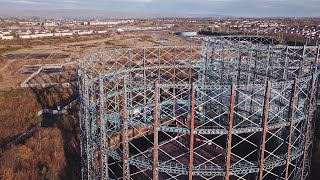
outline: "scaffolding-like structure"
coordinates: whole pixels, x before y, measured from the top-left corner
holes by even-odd
[[[311,161],[312,145],[315,128],[316,105],[318,84],[319,46],[285,46],[273,45],[272,37],[246,36],[207,37],[202,46],[169,46],[117,49],[97,52],[80,59],[78,71],[81,100],[81,108],[80,112],[82,172],[82,179],[228,179],[308,179]]]

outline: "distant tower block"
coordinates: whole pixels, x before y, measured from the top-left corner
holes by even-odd
[[[308,179],[310,166],[314,130],[319,70],[319,46],[290,47],[272,45],[273,40],[269,37],[247,36],[229,36],[227,37],[213,37],[205,39],[202,47],[191,46],[134,48],[100,51],[85,57],[79,61],[78,71],[81,100],[80,118],[81,122],[81,141],[82,175],[83,179],[197,179]]]

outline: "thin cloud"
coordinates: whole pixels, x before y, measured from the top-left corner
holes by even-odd
[[[0,0],[0,2],[5,3],[20,4],[48,4],[47,2],[39,1],[25,0]]]
[[[229,16],[269,17],[274,16],[320,16],[320,0],[0,0],[1,5],[0,8],[0,12],[5,10],[14,9],[18,10],[24,9],[28,9],[36,11],[39,10],[49,10],[70,9],[74,10],[79,9],[87,10],[92,12],[96,10],[111,11],[116,11],[122,13],[139,13],[160,16],[168,16],[171,14],[183,16],[187,14],[203,16],[212,16],[216,15]]]
[[[66,3],[80,3],[80,1],[74,0],[66,0],[62,2]]]

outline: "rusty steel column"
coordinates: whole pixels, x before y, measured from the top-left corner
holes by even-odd
[[[126,87],[126,83],[124,79],[123,94],[123,105],[122,109],[123,117],[122,136],[122,142],[123,150],[122,155],[123,167],[123,180],[130,179],[130,171],[128,163],[129,153],[128,137],[128,133],[127,110],[127,100]]]
[[[288,147],[287,152],[286,165],[285,178],[286,180],[288,179],[289,169],[290,160],[291,152],[292,135],[293,127],[294,115],[294,111],[296,100],[296,93],[297,89],[298,79],[296,78],[293,85],[293,89],[291,97],[290,114],[291,117],[290,118],[289,134]]]
[[[154,143],[153,160],[153,180],[157,180],[158,178],[158,172],[157,168],[158,162],[158,129],[157,131],[158,123],[158,89],[158,83],[159,82],[155,81],[154,88],[155,95],[154,102],[154,123],[153,127],[154,139]]]
[[[303,178],[303,177],[305,166],[305,162],[307,157],[308,145],[308,141],[310,137],[309,138],[309,133],[311,121],[313,101],[313,95],[315,87],[315,73],[312,77],[311,84],[311,89],[308,99],[309,97],[308,109],[307,122],[306,133],[304,147],[304,154],[303,154],[301,174],[302,180]]]
[[[191,119],[190,126],[190,148],[189,165],[189,180],[192,180],[193,165],[194,151],[194,125],[195,109],[195,87],[193,83],[192,88],[191,112],[191,116],[190,121]]]
[[[230,174],[230,167],[231,157],[232,139],[232,134],[233,124],[234,116],[235,98],[235,84],[233,83],[231,87],[231,98],[230,105],[229,122],[229,129],[227,142],[227,146],[226,163],[226,174],[225,179],[228,180],[229,180]]]
[[[267,130],[267,125],[269,110],[269,100],[271,92],[271,84],[269,80],[266,85],[266,90],[264,103],[263,114],[263,123],[262,121],[263,126],[263,130],[262,139],[261,148],[260,163],[259,176],[259,180],[262,180],[263,176],[264,162],[264,156],[266,140]]]

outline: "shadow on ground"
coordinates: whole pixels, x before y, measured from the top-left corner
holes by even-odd
[[[78,103],[69,109],[67,114],[59,114],[55,115],[51,114],[43,114],[43,120],[41,123],[41,128],[47,128],[49,127],[58,128],[62,134],[64,154],[66,159],[65,166],[63,170],[60,174],[61,179],[66,179],[70,180],[75,179],[81,179],[81,164],[80,157],[79,120],[78,113],[79,107]],[[36,96],[38,103],[41,105],[42,109],[57,109],[57,105],[61,108],[78,98],[78,91],[76,87],[65,88],[54,86],[45,88],[39,87],[33,87],[31,88],[33,92]],[[34,79],[29,83],[46,83],[45,79]]]

